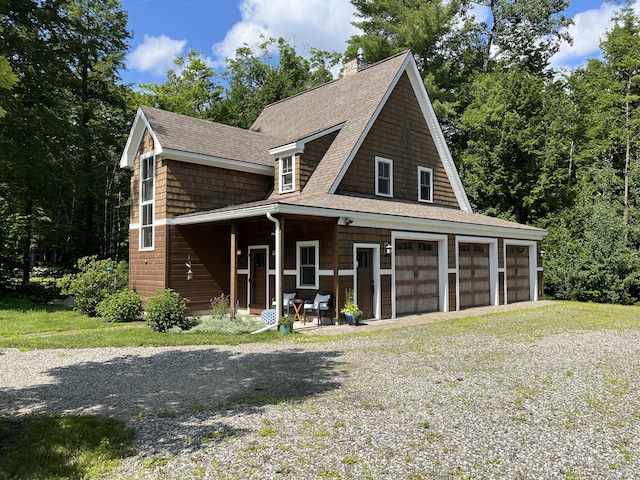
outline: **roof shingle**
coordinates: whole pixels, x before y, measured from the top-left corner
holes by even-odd
[[[235,160],[260,165],[273,166],[273,157],[267,152],[271,148],[284,142],[265,134],[173,113],[147,106],[140,106],[142,111],[163,148],[231,160]]]

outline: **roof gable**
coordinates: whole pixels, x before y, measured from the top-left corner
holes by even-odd
[[[226,168],[269,174],[273,172],[273,160],[268,150],[275,145],[282,144],[281,140],[258,133],[230,126],[173,113],[147,106],[140,106],[136,114],[120,163],[121,168],[131,168],[145,131],[148,130],[154,141],[156,154],[163,154],[167,157],[182,161],[208,165],[217,165]]]
[[[407,73],[426,123],[432,136],[442,163],[460,208],[468,213],[472,211],[461,181],[414,60],[410,52],[404,52],[370,66],[359,72],[289,98],[266,107],[250,128],[255,131],[287,139],[291,143],[334,125],[342,124],[340,131],[324,157],[309,179],[304,189],[304,194],[334,193],[360,147],[403,73]]]

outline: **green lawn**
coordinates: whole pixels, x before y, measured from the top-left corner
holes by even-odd
[[[284,338],[274,330],[255,335],[226,335],[206,333],[192,334],[159,333],[151,331],[144,322],[117,323],[108,323],[99,318],[90,318],[68,307],[43,305],[34,305],[30,301],[5,298],[0,298],[0,348],[38,349],[59,348],[125,347],[138,346],[171,346],[221,344],[230,345],[255,342],[276,342]]]

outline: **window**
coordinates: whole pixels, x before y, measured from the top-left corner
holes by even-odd
[[[318,252],[319,248],[319,241],[313,241],[309,242],[297,242],[297,288],[308,288],[315,289],[319,288],[319,256]]]
[[[287,156],[280,158],[280,193],[282,193],[294,191],[294,156]]]
[[[433,173],[432,169],[423,167],[418,167],[418,200],[422,202],[433,202]]]
[[[141,185],[140,190],[140,249],[153,249],[153,230],[154,208],[154,188],[155,166],[155,157],[152,153],[145,156],[141,157],[140,168]]]
[[[393,162],[390,160],[376,157],[376,195],[391,197],[393,196]]]

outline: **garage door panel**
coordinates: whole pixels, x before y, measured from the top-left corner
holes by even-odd
[[[530,300],[530,277],[529,246],[508,246],[506,250],[507,299],[507,303],[511,303]]]
[[[397,240],[396,245],[395,269],[396,281],[396,315],[402,315],[434,311],[439,310],[439,292],[438,251],[436,242],[426,242],[414,240]]]
[[[467,308],[477,306],[485,306],[491,304],[491,294],[489,244],[482,244],[460,243],[458,247],[459,283],[460,308]]]

